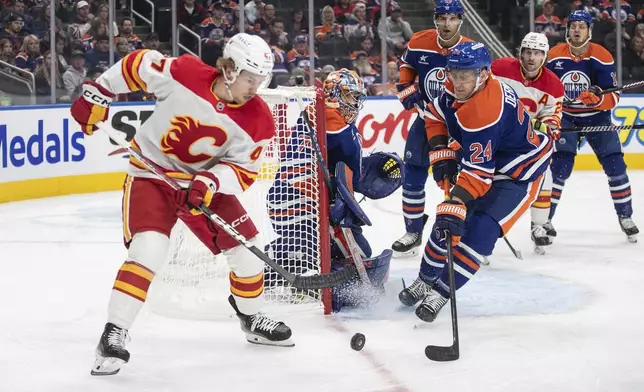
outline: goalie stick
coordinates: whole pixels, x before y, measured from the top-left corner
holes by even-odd
[[[450,290],[450,300],[451,319],[453,338],[453,342],[451,346],[446,346],[428,345],[425,349],[425,354],[427,358],[433,361],[438,361],[442,362],[458,360],[460,355],[457,313],[455,279],[453,255],[452,242],[452,236],[448,231],[446,234],[446,241],[447,259]],[[445,194],[447,200],[449,197],[449,182],[446,177]]]
[[[327,274],[323,274],[308,276],[296,275],[286,270],[267,255],[255,246],[248,242],[246,238],[219,216],[211,211],[206,206],[201,205],[195,207],[218,226],[256,256],[267,264],[294,287],[301,289],[321,289],[334,287],[347,281],[355,277],[356,273],[355,267],[350,265],[344,269]],[[120,132],[114,129],[104,122],[100,122],[96,124],[99,129],[103,131],[114,141],[119,145],[124,148],[134,157],[145,165],[148,170],[175,190],[182,190],[181,186],[173,179],[163,172],[159,166],[131,146]]]
[[[331,180],[329,170],[323,157],[308,116],[306,108],[300,113],[307,129],[307,133],[315,150],[316,158],[321,169],[330,194],[330,199],[335,193],[335,187]],[[365,266],[359,253],[359,249],[354,237],[350,228],[342,227],[342,231],[344,235],[356,270],[362,282],[369,284],[370,282]],[[298,104],[303,105],[301,101]]]

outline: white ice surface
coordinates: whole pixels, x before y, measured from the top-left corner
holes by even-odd
[[[531,252],[528,213],[508,236],[515,246],[522,249],[527,260],[515,260],[501,240],[497,245],[490,267],[483,267],[472,281],[458,293],[461,346],[461,359],[451,363],[433,363],[423,355],[426,344],[451,344],[449,308],[445,308],[436,323],[415,329],[417,322],[412,310],[399,310],[395,302],[383,304],[369,311],[352,311],[328,317],[318,314],[297,314],[283,317],[294,330],[295,348],[260,347],[246,343],[234,317],[213,321],[178,320],[162,317],[145,310],[132,329],[131,360],[116,377],[90,377],[93,352],[105,322],[106,308],[115,273],[126,256],[121,241],[120,192],[54,198],[0,205],[0,392],[207,391],[522,391],[644,391],[644,308],[643,304],[644,262],[641,244],[629,244],[619,229],[603,173],[575,173],[565,188],[555,223],[559,236],[543,257]],[[403,233],[400,193],[384,201],[370,202],[365,208],[374,224],[364,231],[378,253]],[[417,273],[419,258],[392,261],[391,279],[412,280]],[[644,205],[644,172],[630,172],[636,223]],[[362,353],[351,350],[348,343],[354,332],[363,332],[368,340]],[[431,214],[442,193],[429,183],[426,209]]]

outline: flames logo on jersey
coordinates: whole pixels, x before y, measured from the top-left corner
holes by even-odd
[[[426,76],[424,80],[424,88],[427,95],[430,100],[440,95],[444,89],[444,83],[446,79],[446,73],[444,68],[437,67],[431,70]]]
[[[179,160],[188,164],[196,164],[213,158],[216,154],[217,148],[223,146],[228,139],[228,135],[222,128],[215,125],[207,125],[189,116],[175,116],[170,122],[172,126],[162,137],[161,142],[161,151],[166,154],[175,156]]]
[[[566,98],[570,99],[574,99],[578,97],[582,91],[588,90],[591,86],[590,79],[585,73],[577,71],[571,71],[564,74],[561,78],[561,80],[564,86],[564,90]]]

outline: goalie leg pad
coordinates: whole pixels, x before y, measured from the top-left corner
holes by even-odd
[[[169,238],[164,234],[153,231],[147,231],[136,234],[129,244],[128,259],[119,270],[113,288],[108,307],[108,321],[124,329],[130,329],[146,299],[148,290],[156,272],[160,269],[167,256],[169,245]]]
[[[375,257],[363,260],[367,274],[371,283],[372,287],[364,287],[358,277],[332,289],[332,310],[337,313],[344,307],[355,307],[368,306],[377,303],[384,293],[384,285],[388,279],[389,269],[392,252],[390,249],[386,249],[379,255]],[[332,265],[332,271],[336,271],[344,268],[343,264],[335,261]]]

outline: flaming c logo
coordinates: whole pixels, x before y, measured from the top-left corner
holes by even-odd
[[[219,126],[204,124],[189,116],[175,116],[170,122],[172,126],[162,137],[161,142],[161,149],[163,153],[174,156],[179,160],[188,164],[193,164],[205,161],[216,155],[216,149],[224,145],[228,138],[227,133]]]

